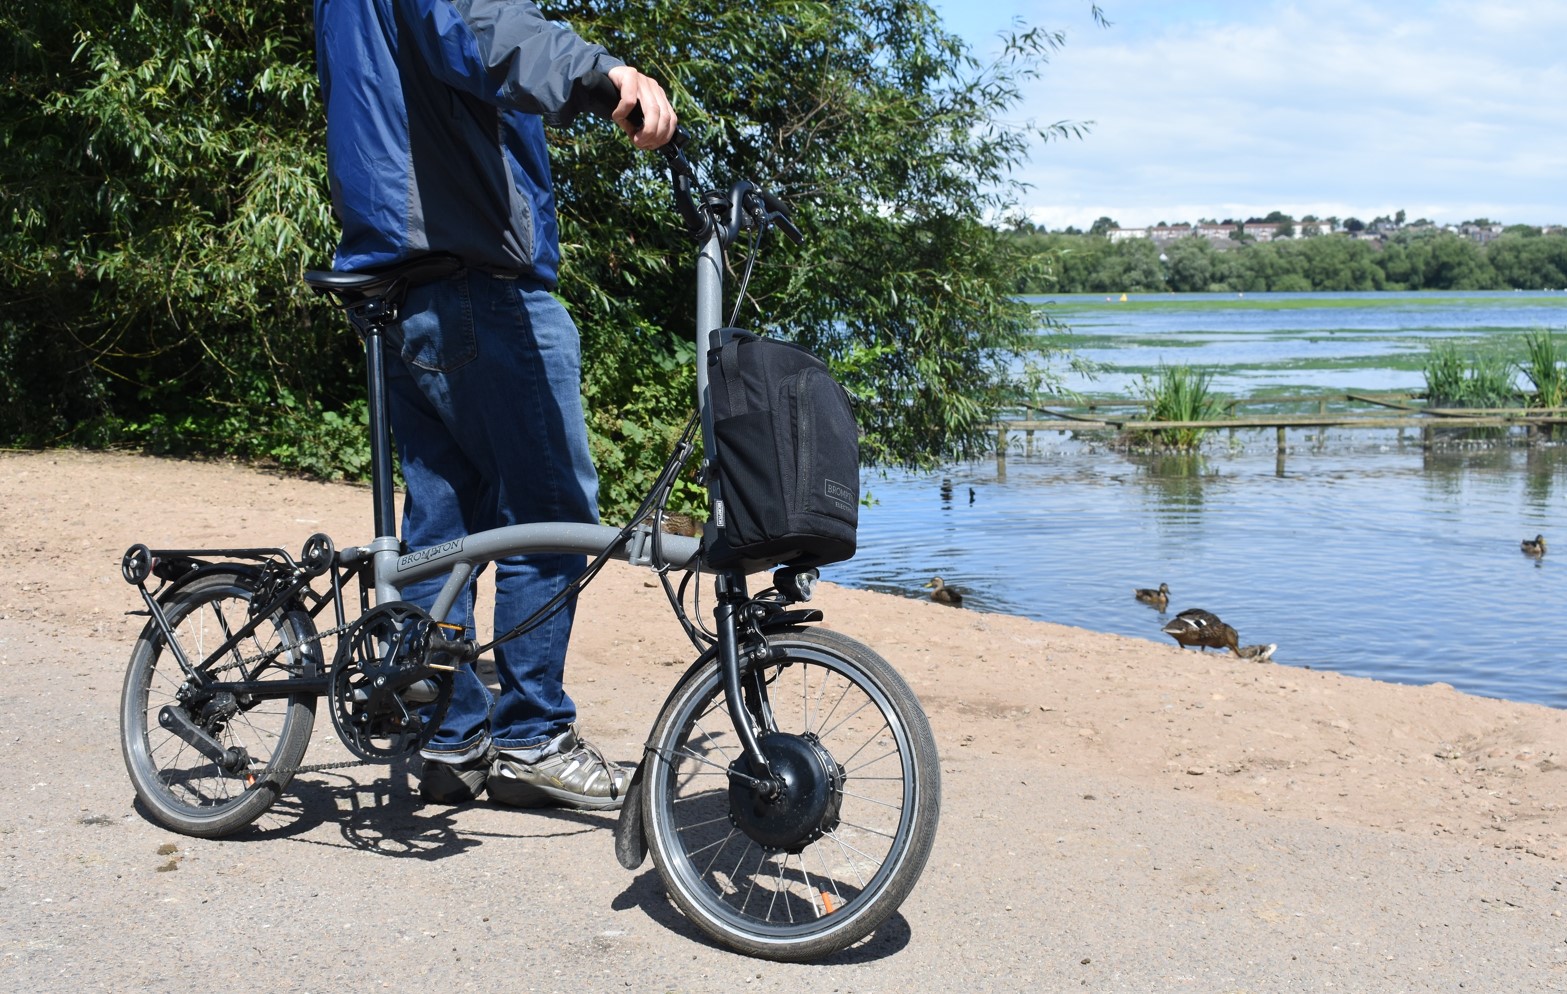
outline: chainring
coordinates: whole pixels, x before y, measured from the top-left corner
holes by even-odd
[[[328,696],[334,728],[342,744],[361,759],[386,761],[414,753],[432,739],[452,699],[453,675],[449,669],[435,669],[427,664],[428,639],[441,637],[427,612],[408,602],[392,602],[373,608],[350,627],[341,640],[328,676]]]

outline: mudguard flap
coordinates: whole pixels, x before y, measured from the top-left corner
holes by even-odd
[[[629,784],[620,809],[614,835],[616,856],[621,865],[628,870],[636,870],[646,858],[648,849],[644,827],[640,799],[643,786],[645,759],[637,765]]]

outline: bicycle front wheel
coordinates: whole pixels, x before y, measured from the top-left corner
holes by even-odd
[[[317,677],[323,671],[314,624],[304,611],[285,607],[260,620],[248,636],[233,639],[250,621],[255,577],[245,570],[221,570],[197,578],[168,595],[163,606],[174,639],[195,674],[185,672],[156,622],[149,622],[134,647],[122,690],[121,736],[124,759],[137,795],[153,819],[173,831],[200,837],[221,837],[255,820],[274,803],[304,755],[312,730],[316,697],[311,694],[232,694],[202,688],[208,678],[228,682]]]
[[[642,794],[643,813],[651,854],[673,900],[704,933],[736,951],[769,959],[805,961],[845,948],[875,930],[903,903],[922,871],[934,840],[940,808],[939,765],[929,723],[908,685],[878,654],[852,639],[831,631],[803,628],[768,634],[770,657],[745,673],[745,704],[758,726],[764,754],[788,788],[778,796],[762,796],[748,778],[743,749],[728,714],[720,669],[716,660],[694,669],[678,684],[655,725]]]

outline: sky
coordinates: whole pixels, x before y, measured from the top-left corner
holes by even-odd
[[[992,58],[1013,22],[1065,32],[1065,44],[1026,88],[1008,123],[1092,122],[1084,138],[1039,142],[1014,177],[1031,185],[1020,200],[1032,220],[1049,228],[1088,227],[1102,215],[1127,227],[1283,213],[1368,220],[1398,212],[1448,225],[1477,218],[1535,225],[1567,223],[1567,0],[1360,0],[1098,0],[1110,27],[1095,24],[1090,0],[933,0],[947,30],[964,37],[977,57]]]

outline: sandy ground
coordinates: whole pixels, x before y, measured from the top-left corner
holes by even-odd
[[[940,985],[954,991],[1447,991],[1566,991],[1567,714],[1550,709],[1316,672],[825,585],[816,600],[830,624],[872,645],[905,674],[928,710],[942,750],[945,809],[927,874],[901,911],[870,939],[820,965],[781,965],[745,959],[706,944],[666,901],[651,863],[630,874],[614,863],[608,816],[420,805],[407,763],[305,775],[253,829],[219,842],[169,835],[139,814],[119,753],[117,707],[122,670],[141,621],[117,563],[128,546],[299,545],[318,530],[349,546],[369,536],[366,489],[285,479],[236,466],[81,453],[0,453],[0,544],[8,553],[0,612],[0,990],[303,990],[711,991],[721,983],[751,990],[900,991]],[[649,575],[615,563],[586,592],[567,676],[588,733],[614,757],[632,759],[690,649]],[[342,757],[323,711],[308,763]]]

